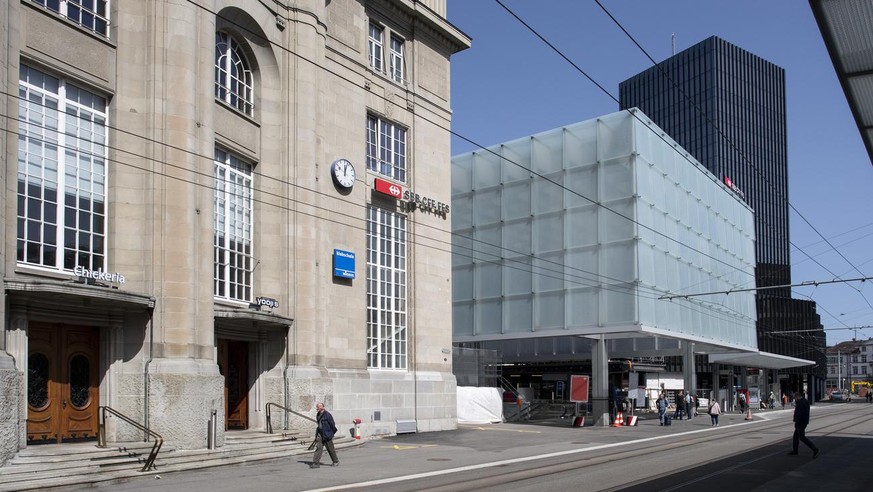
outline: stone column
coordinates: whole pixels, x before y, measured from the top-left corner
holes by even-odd
[[[141,324],[134,329],[143,344],[142,367],[130,372],[128,397],[118,402],[121,412],[140,417],[172,446],[182,449],[206,448],[208,423],[212,410],[224,414],[223,381],[216,364],[214,335],[212,281],[213,202],[212,156],[214,152],[214,70],[215,16],[194,3],[169,1],[135,2],[118,12],[118,24],[126,27],[118,31],[118,70],[117,93],[113,103],[117,125],[135,129],[142,138],[129,140],[143,158],[127,155],[120,159],[130,165],[111,166],[113,185],[111,198],[117,210],[111,219],[116,244],[114,262],[136,272],[129,280],[131,289],[152,293],[157,300],[149,331],[144,337]],[[130,396],[133,391],[142,392],[144,401]]]
[[[0,305],[0,381],[0,467],[13,456],[24,443],[24,420],[20,414],[21,399],[24,389],[22,361],[18,359],[19,369],[16,369],[16,360],[7,350],[7,313],[5,298]],[[9,95],[0,97],[0,105],[7,116],[17,114],[18,108],[17,92],[18,80],[18,46],[20,1],[0,0],[0,18],[5,18],[4,28],[0,34],[0,87],[4,87]],[[0,174],[0,186],[4,186],[2,194],[6,199],[0,209],[0,224],[5,232],[6,245],[14,246],[16,208],[16,201],[10,199],[15,195],[17,147],[14,143],[17,137],[7,130],[17,127],[15,118],[0,118],[0,161],[7,163],[3,168],[5,172]],[[4,278],[11,267],[5,248],[0,248],[0,265]]]
[[[591,380],[592,394],[592,415],[595,426],[610,426],[608,383],[608,359],[606,345],[606,341],[601,334],[600,338],[592,339],[592,376]]]

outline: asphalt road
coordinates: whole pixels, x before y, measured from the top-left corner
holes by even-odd
[[[674,421],[672,427],[659,426],[656,418],[643,416],[637,427],[571,428],[568,420],[552,420],[520,424],[460,425],[458,430],[432,433],[411,434],[371,440],[358,447],[340,450],[341,466],[308,469],[309,456],[196,471],[163,474],[99,487],[112,490],[235,491],[303,491],[326,490],[433,491],[490,490],[499,491],[556,490],[592,491],[613,490],[648,491],[721,491],[872,490],[873,472],[869,467],[873,452],[873,405],[853,402],[840,404],[815,404],[807,434],[823,450],[817,459],[801,444],[800,456],[788,456],[793,429],[791,409],[758,412],[750,422],[740,414],[723,415],[719,428],[712,428],[706,414],[691,420]]]

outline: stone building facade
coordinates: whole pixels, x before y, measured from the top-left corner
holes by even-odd
[[[0,254],[5,292],[0,361],[0,464],[29,443],[94,438],[100,406],[109,406],[156,431],[180,449],[206,448],[208,422],[213,413],[219,422],[218,445],[231,430],[265,428],[265,406],[271,402],[311,416],[317,401],[324,401],[342,428],[361,418],[363,435],[394,433],[398,421],[414,421],[417,431],[449,429],[456,425],[455,382],[451,366],[451,272],[449,210],[438,205],[450,202],[450,55],[470,46],[470,39],[445,20],[445,0],[149,1],[0,0],[0,74],[3,84],[0,154],[4,160],[2,224],[5,232]],[[126,424],[107,424],[109,441],[136,439],[142,434]],[[274,425],[295,425],[293,415],[273,412]]]

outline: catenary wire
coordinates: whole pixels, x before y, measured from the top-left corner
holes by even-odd
[[[351,84],[360,85],[326,68],[321,66],[314,62],[286,48],[277,45],[277,47],[291,53],[297,57],[302,59],[332,74],[342,78]],[[636,223],[634,220],[621,214],[616,212],[609,208],[599,203],[589,199],[553,181],[549,180],[554,184],[569,191],[594,204],[619,215],[626,219]],[[659,231],[652,231],[663,236],[668,239],[688,248],[688,249],[696,251],[695,249],[677,240],[660,233]],[[453,131],[452,134],[469,142],[480,147],[481,145]],[[201,5],[191,2],[192,4],[217,16],[218,14]],[[434,122],[427,119],[418,114],[415,115],[439,127],[439,123]],[[585,272],[585,273],[596,276],[606,278],[610,278],[600,274],[589,272]],[[522,166],[503,157],[498,155],[499,158],[506,160],[522,168],[527,169]],[[381,97],[388,102],[399,106],[399,104],[388,99],[383,96]],[[238,24],[235,24],[238,28],[249,31],[250,33],[252,32],[245,27]],[[502,249],[508,249],[504,247],[490,244],[491,247]],[[474,241],[482,241],[463,235],[459,236],[468,238]],[[228,22],[233,22],[232,19],[221,18]],[[737,267],[724,263],[732,268],[737,269]],[[441,128],[451,132],[451,130],[444,127]],[[572,268],[561,264],[560,266],[567,268]],[[653,292],[661,293],[659,292],[661,291],[653,289]],[[697,251],[707,257],[708,256],[704,253]],[[176,149],[179,150],[188,151],[185,149]],[[548,261],[550,260],[540,259],[542,261]],[[534,174],[538,174],[536,172],[530,171]],[[256,33],[251,34],[260,36]],[[718,259],[713,258],[714,260],[719,261]],[[292,184],[290,186],[298,186]],[[614,281],[618,279],[610,279]],[[207,158],[211,160],[213,158]]]
[[[694,107],[696,111],[704,117],[709,125],[714,128],[720,137],[729,144],[746,163],[750,169],[758,175],[813,231],[836,253],[859,274],[863,277],[865,274],[824,236],[781,192],[760,170],[753,166],[746,155],[737,146],[693,99],[689,97],[685,92],[653,58],[634,37],[611,13],[599,0],[594,1],[619,28],[643,53],[680,94],[687,101]],[[852,286],[862,297],[868,306],[873,310],[873,305],[860,289]],[[811,259],[813,258],[796,245],[788,242]],[[815,263],[830,273],[832,272],[816,261]],[[782,268],[783,274],[786,267],[790,272],[791,265]]]
[[[657,294],[664,293],[660,290],[642,285],[637,287],[650,291],[652,295],[643,295],[638,292],[629,292],[629,288],[620,288],[619,285],[628,285],[626,281],[584,271],[586,273],[615,281],[615,283],[603,282],[597,284],[585,283],[581,281],[596,281],[591,279],[569,274],[565,271],[553,270],[539,266],[531,265],[530,269],[506,265],[505,262],[518,262],[527,267],[521,260],[499,256],[483,251],[473,251],[479,255],[469,255],[431,245],[419,244],[420,246],[482,262],[505,266],[509,268],[532,274],[567,282],[575,283],[584,287],[596,287],[604,290],[627,295],[638,296],[653,300],[658,300]],[[76,148],[81,154],[95,156],[107,161],[156,175],[180,181],[215,191],[215,187],[192,180],[176,176],[101,155],[97,156],[89,152]],[[213,180],[215,175],[206,172],[183,168],[178,165],[155,159],[123,149],[99,143],[100,146],[141,159],[169,167],[176,168],[191,175],[204,177]],[[273,197],[285,202],[294,203],[366,223],[366,219],[339,212],[332,208],[327,208],[308,202],[297,201],[292,198],[261,190],[257,190],[259,194]],[[282,210],[296,212],[316,219],[323,220],[347,226],[366,232],[366,226],[356,226],[292,208],[252,196],[252,201],[263,205],[275,207]],[[720,313],[707,312],[691,309],[702,314],[726,321],[733,320],[737,317],[746,318],[748,317],[720,304],[708,302],[698,302],[701,308],[711,305],[719,308]],[[297,187],[309,192],[334,199],[335,197],[302,186],[278,180],[284,184]],[[438,243],[447,244],[445,241],[415,233],[411,231],[404,231],[410,236],[417,237]],[[191,151],[174,147],[174,149],[186,152],[196,157],[213,162],[213,158],[204,156]],[[729,318],[720,317],[718,314],[728,314],[723,311],[733,312],[736,316]],[[366,207],[344,200],[340,200],[346,203],[361,208]],[[64,145],[52,143],[60,149],[67,149]],[[495,259],[484,258],[480,255],[494,256]],[[15,130],[6,130],[6,133],[17,134]],[[461,236],[462,238],[477,241],[469,236]],[[498,246],[485,243],[497,249],[504,249]],[[33,137],[27,137],[34,141],[43,141]],[[161,142],[153,142],[160,145],[166,145]],[[435,230],[435,226],[425,226]],[[565,265],[565,269],[574,269]],[[20,123],[25,123],[15,119]]]

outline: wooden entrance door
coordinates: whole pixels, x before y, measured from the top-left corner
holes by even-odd
[[[97,438],[99,396],[98,391],[98,362],[99,330],[92,327],[31,323],[28,329],[28,370],[27,391],[28,405],[27,436],[28,442],[57,442]]]
[[[226,429],[247,429],[248,425],[247,417],[248,413],[248,342],[219,339],[218,349],[219,357],[219,369],[225,380],[224,398],[225,402]]]

